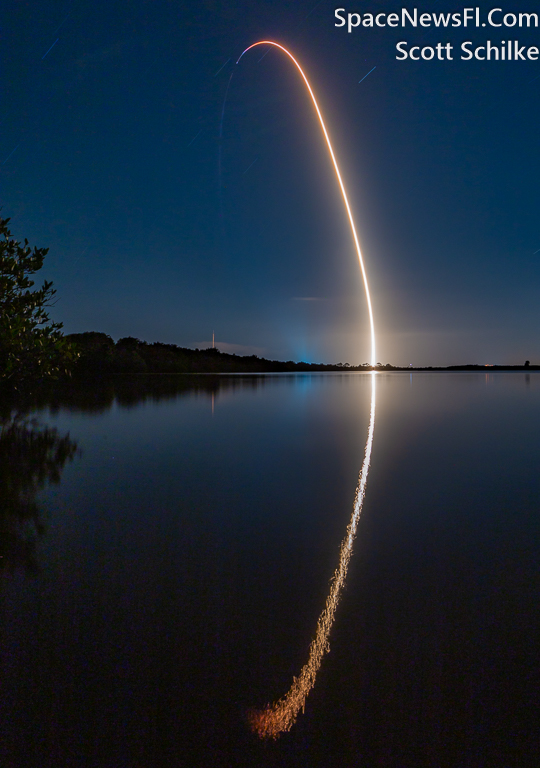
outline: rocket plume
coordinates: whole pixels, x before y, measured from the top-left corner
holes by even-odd
[[[308,660],[302,669],[298,678],[294,678],[291,688],[281,699],[261,710],[252,710],[248,715],[250,726],[261,738],[277,738],[279,734],[290,729],[296,720],[300,710],[304,710],[306,699],[313,686],[324,656],[329,650],[328,639],[341,593],[346,577],[354,540],[362,508],[370,463],[374,430],[375,413],[376,373],[372,372],[371,406],[369,426],[363,461],[357,484],[352,515],[341,545],[339,563],[331,583],[330,591],[324,608],[318,620],[315,637],[310,645]],[[245,49],[237,61],[237,64],[248,51],[257,46],[272,46],[284,52],[295,65],[305,84],[314,105],[332,162],[344,202],[358,257],[364,285],[370,321],[371,339],[371,365],[375,367],[376,353],[373,313],[366,271],[352,214],[345,188],[326,126],[312,88],[304,72],[295,58],[285,47],[275,42],[264,40],[255,43]]]
[[[358,257],[364,285],[370,322],[371,342],[371,365],[375,367],[376,359],[375,332],[372,306],[367,276],[355,225],[345,188],[326,126],[312,88],[301,66],[291,53],[283,46],[275,42],[265,40],[254,43],[245,49],[236,62],[236,65],[249,50],[261,45],[273,46],[286,54],[297,68],[305,84],[314,105],[327,146],[341,191]]]

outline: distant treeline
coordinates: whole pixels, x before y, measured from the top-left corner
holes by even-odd
[[[70,334],[65,337],[79,355],[73,367],[73,374],[76,378],[94,376],[101,377],[114,374],[153,373],[212,373],[217,374],[242,373],[301,372],[334,371],[372,371],[370,364],[352,366],[347,363],[329,364],[270,360],[253,355],[243,356],[221,352],[217,347],[202,350],[185,348],[172,344],[150,343],[131,337],[122,338],[115,343],[108,334],[97,332]],[[418,370],[428,371],[447,370],[538,370],[540,366],[530,364],[527,360],[523,366],[488,366],[471,364],[459,366],[416,368],[377,364],[374,369],[381,371]]]
[[[156,343],[148,343],[132,337],[121,338],[115,343],[111,337],[104,333],[94,332],[66,335],[66,340],[72,344],[80,355],[73,368],[73,375],[77,377],[81,376],[129,373],[237,373],[369,370],[370,365],[352,367],[347,364],[324,364],[287,361],[288,362],[273,361],[255,356],[241,356],[222,352],[217,348],[209,348],[204,350],[184,348],[173,344]]]

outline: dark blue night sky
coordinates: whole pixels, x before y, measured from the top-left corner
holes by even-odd
[[[219,348],[278,359],[360,363],[369,361],[369,327],[358,263],[333,172],[310,102],[296,71],[281,53],[257,48],[234,65],[243,48],[264,37],[288,46],[305,69],[323,109],[351,199],[371,284],[378,335],[378,358],[382,363],[427,365],[540,362],[540,206],[539,173],[540,61],[460,61],[460,43],[469,40],[476,46],[510,40],[540,48],[540,28],[357,28],[350,33],[335,26],[335,4],[327,0],[196,2],[98,0],[71,2],[6,0],[0,20],[1,102],[0,147],[1,205],[15,235],[50,249],[41,277],[54,280],[59,300],[51,314],[68,333],[92,330],[187,346],[208,347],[214,330]],[[423,5],[374,1],[345,6],[345,12],[386,12],[416,7],[423,12],[464,12],[458,3],[426,1]],[[398,41],[421,46],[452,43],[454,61],[396,61]],[[513,2],[504,12],[540,12],[539,7]],[[484,15],[497,4],[480,6]],[[224,96],[233,70],[223,116]]]

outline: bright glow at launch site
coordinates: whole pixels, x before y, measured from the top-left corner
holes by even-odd
[[[342,194],[354,241],[360,265],[366,296],[370,322],[371,342],[371,365],[375,367],[376,361],[375,334],[372,306],[367,277],[360,246],[354,221],[343,181],[326,127],[314,93],[306,76],[299,63],[289,51],[283,46],[275,42],[266,40],[257,42],[245,49],[236,62],[238,64],[242,58],[248,51],[257,46],[264,45],[274,46],[284,52],[291,60],[297,68],[301,75],[313,102],[326,142]]]
[[[341,545],[339,563],[331,583],[331,588],[324,608],[318,620],[315,637],[310,645],[308,660],[286,694],[274,704],[261,710],[254,710],[249,713],[249,721],[253,730],[262,738],[277,738],[281,732],[290,730],[300,711],[304,710],[306,699],[315,682],[316,676],[325,654],[329,649],[328,639],[341,593],[346,577],[354,540],[362,508],[370,463],[374,430],[375,415],[376,373],[371,372],[371,402],[370,419],[364,457],[357,484],[352,515],[344,538]],[[264,45],[273,46],[284,52],[294,63],[301,75],[313,102],[327,145],[341,191],[359,260],[366,296],[370,322],[371,340],[371,365],[375,367],[376,353],[373,313],[367,277],[354,221],[343,181],[323,118],[311,86],[299,63],[285,47],[277,43],[265,40],[257,42],[245,49],[236,63],[237,65],[246,52],[257,46]]]

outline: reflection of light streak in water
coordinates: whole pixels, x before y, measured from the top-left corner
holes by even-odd
[[[364,458],[357,485],[352,515],[344,538],[341,545],[339,565],[334,575],[330,592],[325,607],[318,620],[315,638],[310,645],[308,661],[302,669],[299,677],[294,679],[291,687],[287,694],[273,705],[259,711],[252,711],[249,715],[250,726],[261,738],[270,737],[277,738],[281,732],[290,730],[300,711],[304,709],[306,698],[313,686],[324,655],[329,649],[328,639],[343,585],[346,577],[355,535],[363,504],[373,441],[375,413],[376,373],[372,371],[371,409],[369,426]]]
[[[373,315],[370,295],[367,278],[358,238],[352,214],[343,182],[324,121],[313,91],[303,71],[298,62],[286,48],[278,43],[266,40],[257,42],[245,49],[236,62],[237,65],[246,52],[259,45],[266,45],[273,46],[280,49],[290,58],[297,68],[301,75],[312,99],[326,142],[340,187],[349,221],[359,261],[363,279],[370,321],[371,337],[371,365],[375,366],[376,357],[375,344],[375,333]]]

